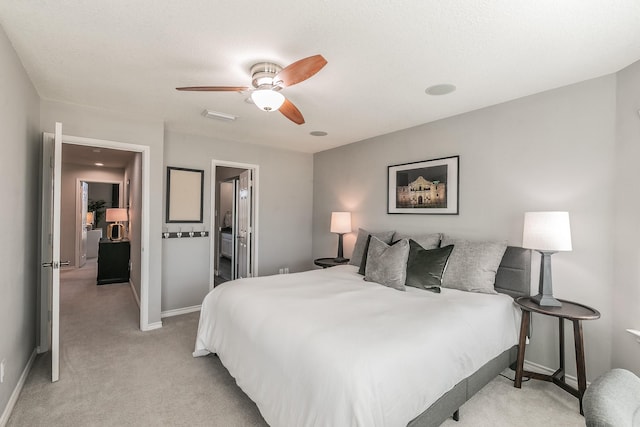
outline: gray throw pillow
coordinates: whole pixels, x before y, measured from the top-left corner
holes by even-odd
[[[440,233],[420,234],[408,234],[396,232],[393,237],[392,241],[403,240],[401,239],[414,240],[418,244],[424,249],[434,249],[440,247],[440,244],[442,236]]]
[[[447,268],[443,276],[442,287],[473,292],[495,294],[494,284],[497,270],[508,245],[504,242],[478,242],[460,239],[455,239],[445,236],[442,240],[442,246],[455,245],[449,259]]]
[[[349,264],[351,265],[360,266],[365,252],[365,248],[367,241],[369,235],[375,236],[385,243],[390,243],[394,234],[394,231],[387,231],[381,232],[371,233],[361,228],[358,231],[357,237]]]
[[[402,240],[391,246],[388,245],[376,237],[372,235],[369,246],[366,269],[364,280],[374,282],[399,290],[405,291],[406,271],[407,260],[409,253],[409,242],[406,240]]]
[[[410,246],[410,250],[407,263],[407,273],[405,285],[422,289],[429,290],[433,292],[440,293],[440,287],[442,283],[442,277],[447,267],[449,257],[453,249],[453,245],[446,246],[442,248],[430,249],[426,249],[411,239],[409,240]]]

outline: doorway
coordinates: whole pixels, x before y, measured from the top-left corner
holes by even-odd
[[[210,288],[231,280],[247,277],[257,276],[257,243],[258,165],[252,165],[218,161],[214,160],[212,164],[211,195],[212,212],[211,227],[214,231],[211,241],[212,262]]]
[[[139,237],[136,250],[132,250],[132,258],[137,252],[136,269],[140,273],[137,281],[139,288],[136,297],[139,301],[139,329],[145,331],[157,328],[156,324],[149,324],[149,251],[142,249],[149,247],[150,233],[150,147],[141,145],[89,138],[62,135],[61,124],[57,123],[55,135],[56,145],[54,156],[54,133],[43,133],[43,190],[41,258],[46,261],[53,258],[54,269],[43,268],[38,295],[38,322],[39,326],[38,337],[38,352],[43,353],[52,350],[52,365],[56,366],[58,358],[59,298],[59,268],[54,268],[64,263],[60,261],[60,187],[52,184],[54,180],[44,172],[47,167],[59,174],[62,167],[62,147],[89,147],[93,149],[104,149],[133,152],[136,157],[135,178],[137,188],[132,187],[130,191],[135,191],[135,205],[131,209]],[[68,234],[75,235],[75,214],[73,214],[72,229]],[[58,368],[53,368],[53,381],[57,380]],[[70,206],[75,206],[75,202],[69,201]],[[76,197],[72,190],[71,200]],[[50,190],[50,202],[47,194]]]
[[[128,201],[124,200],[123,190],[124,174],[123,168],[122,177],[119,181],[82,177],[76,178],[76,215],[75,268],[81,268],[88,259],[97,258],[99,240],[107,236],[106,209],[122,207],[128,208]],[[65,236],[61,236],[63,240]]]

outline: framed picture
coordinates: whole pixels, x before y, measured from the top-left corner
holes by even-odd
[[[388,166],[388,214],[458,214],[459,166],[459,156],[450,157],[397,165]]]
[[[200,170],[172,167],[167,167],[166,196],[166,223],[203,223],[203,195],[204,171]]]

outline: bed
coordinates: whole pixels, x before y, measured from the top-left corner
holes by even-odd
[[[243,391],[255,402],[267,423],[272,426],[436,426],[457,412],[460,406],[488,382],[515,361],[520,312],[513,303],[513,297],[530,295],[530,250],[508,246],[495,276],[496,296],[444,288],[438,294],[413,288],[403,292],[363,280],[356,266],[347,265],[301,273],[238,280],[221,285],[208,294],[203,301],[194,354],[199,357],[215,352]]]

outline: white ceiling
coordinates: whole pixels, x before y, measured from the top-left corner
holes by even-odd
[[[137,0],[81,1],[73,0],[0,0],[0,23],[12,42],[41,98],[131,113],[164,121],[168,130],[207,135],[225,140],[250,142],[306,152],[315,152],[618,71],[640,58],[640,0],[414,0],[400,1],[378,0],[278,0],[264,3],[248,0]],[[282,91],[302,112],[307,124],[297,126],[279,113],[266,113],[243,101],[247,94],[178,92],[174,87],[198,85],[250,85],[249,68],[254,63],[267,60],[285,66],[301,58],[320,53],[329,62],[315,77]],[[425,95],[426,87],[442,83],[455,84],[458,91],[446,96]],[[201,117],[204,108],[239,116],[235,122],[224,122]],[[309,136],[310,131],[327,131],[327,137]]]
[[[135,158],[136,153],[128,151],[93,147],[81,145],[69,144],[62,144],[62,162],[65,163],[111,168],[125,169],[130,162]],[[95,165],[100,162],[102,166]]]

